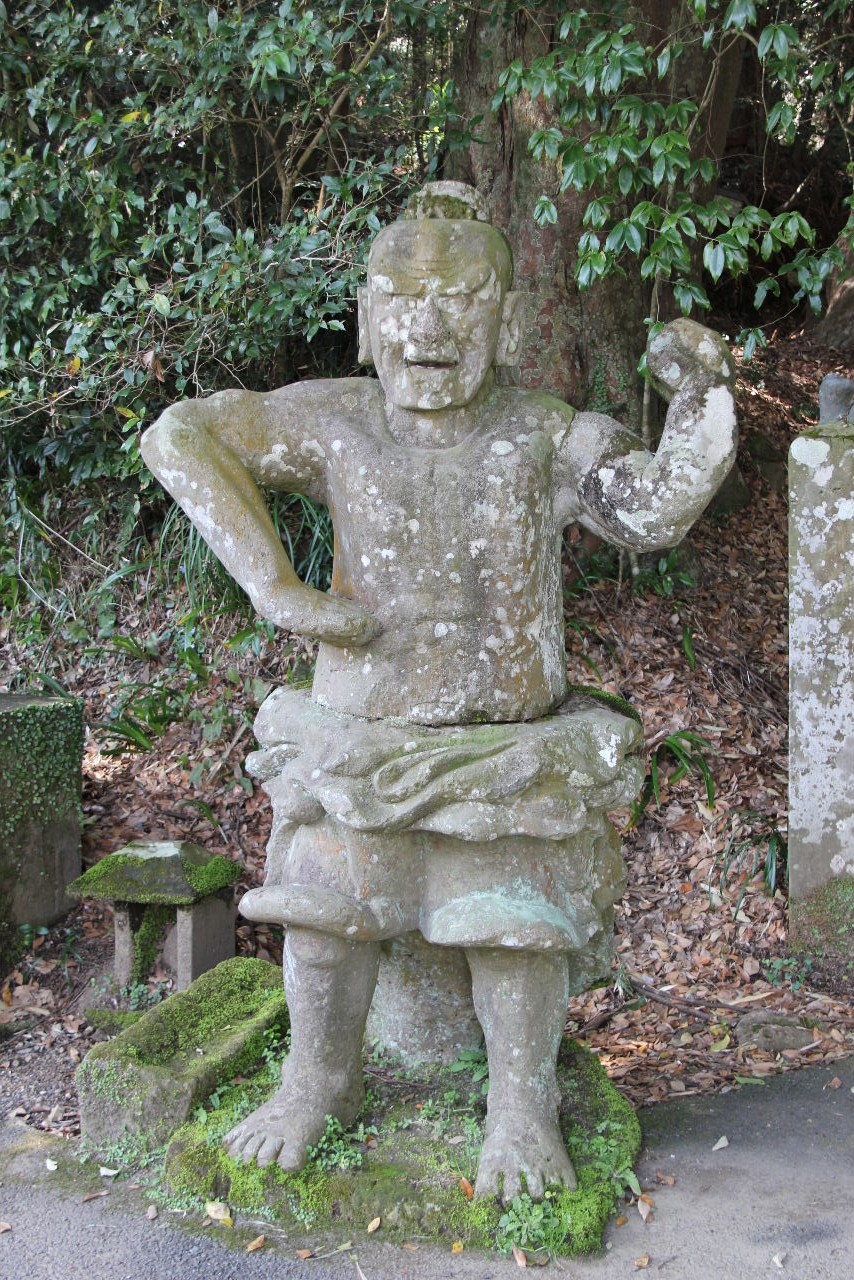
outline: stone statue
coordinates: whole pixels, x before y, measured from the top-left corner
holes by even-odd
[[[281,688],[264,703],[255,726],[262,747],[248,765],[265,783],[275,805],[265,884],[242,898],[244,916],[286,924],[284,978],[293,1036],[280,1090],[225,1138],[232,1156],[297,1170],[331,1114],[347,1125],[363,1102],[361,1048],[382,954],[413,939],[433,958],[425,1002],[444,995],[443,962],[456,962],[472,985],[454,996],[463,1021],[473,1007],[486,1041],[490,1076],[486,1133],[478,1170],[476,1194],[543,1194],[546,1184],[576,1185],[558,1125],[555,1063],[569,997],[607,970],[613,905],[623,886],[619,841],[604,813],[635,795],[640,779],[638,723],[628,715],[591,697],[567,696],[560,566],[561,529],[574,520],[619,545],[643,550],[674,546],[701,513],[733,463],[736,441],[732,359],[719,336],[686,319],[666,326],[648,345],[649,373],[670,404],[659,450],[652,456],[632,432],[604,414],[576,411],[544,393],[499,387],[493,370],[518,361],[523,298],[511,290],[512,254],[473,188],[445,181],[428,185],[413,201],[407,217],[377,234],[359,301],[360,347],[379,377],[306,381],[266,394],[229,391],[169,408],[143,437],[143,457],[266,619],[320,641],[312,692]],[[328,595],[299,582],[266,510],[261,488],[299,491],[329,506],[335,531],[333,580]],[[419,1016],[401,1000],[386,1020]],[[441,1037],[446,1016],[434,1013],[431,1034]]]

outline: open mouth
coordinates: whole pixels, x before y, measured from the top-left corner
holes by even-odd
[[[405,361],[408,368],[420,369],[441,370],[453,369],[457,367],[458,361],[454,360],[431,359],[410,360]]]

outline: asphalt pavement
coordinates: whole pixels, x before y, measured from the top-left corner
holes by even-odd
[[[646,1222],[635,1207],[625,1209],[626,1223],[608,1226],[605,1250],[595,1258],[554,1260],[540,1274],[584,1280],[602,1280],[646,1274],[681,1280],[847,1280],[854,1276],[854,1056],[825,1067],[804,1068],[717,1096],[681,1099],[641,1112],[645,1141],[638,1174],[651,1202]],[[161,1209],[152,1220],[144,1192],[114,1181],[108,1195],[83,1201],[87,1193],[104,1189],[96,1170],[81,1175],[72,1144],[38,1132],[9,1117],[0,1127],[0,1277],[20,1280],[288,1280],[502,1280],[519,1274],[514,1260],[419,1246],[415,1253],[366,1236],[344,1252],[305,1261],[295,1259],[295,1244],[258,1222],[237,1219],[234,1230],[206,1228]],[[264,1248],[246,1254],[246,1245],[262,1231],[267,1238]]]

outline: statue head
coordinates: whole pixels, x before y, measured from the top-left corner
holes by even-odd
[[[426,411],[464,407],[474,399],[495,364],[515,364],[518,349],[521,314],[521,296],[511,291],[512,257],[504,236],[489,223],[483,199],[473,188],[457,182],[430,183],[412,199],[405,218],[380,231],[369,254],[367,285],[359,291],[360,360],[374,363],[388,401],[399,408]]]

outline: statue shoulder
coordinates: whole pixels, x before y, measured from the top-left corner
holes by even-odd
[[[315,411],[324,418],[352,412],[380,412],[383,402],[382,391],[379,382],[373,378],[365,376],[349,378],[306,379],[288,384],[268,394],[266,399],[271,409],[286,415],[297,405],[302,412]]]
[[[535,389],[514,389],[505,389],[507,416],[525,424],[527,431],[539,431],[553,439],[557,445],[571,426],[576,415],[576,411],[572,406],[547,392]]]

